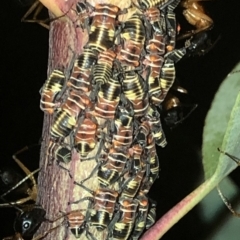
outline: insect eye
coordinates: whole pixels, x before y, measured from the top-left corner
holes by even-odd
[[[31,225],[31,221],[24,221],[22,227],[23,227],[23,231],[24,229],[25,231],[29,229]]]

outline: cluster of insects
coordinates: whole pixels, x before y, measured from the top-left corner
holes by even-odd
[[[117,6],[110,4],[97,4],[93,6],[84,1],[78,2],[74,8],[77,14],[76,26],[81,28],[88,33],[89,39],[81,54],[74,57],[71,71],[60,66],[54,69],[41,89],[40,109],[53,118],[49,133],[50,137],[46,150],[49,166],[56,163],[62,170],[67,171],[75,186],[86,192],[86,196],[69,202],[70,207],[78,205],[78,208],[63,214],[55,219],[50,220],[45,218],[46,211],[38,205],[33,205],[30,210],[22,210],[23,217],[16,219],[14,226],[17,235],[4,239],[23,239],[32,235],[42,221],[55,222],[63,218],[67,221],[68,228],[77,239],[84,233],[88,239],[96,239],[89,227],[95,227],[97,232],[107,231],[106,239],[125,240],[129,239],[136,240],[141,236],[144,230],[149,228],[154,224],[156,216],[156,202],[148,197],[149,190],[158,177],[160,168],[159,161],[156,151],[156,145],[165,147],[167,143],[161,124],[159,108],[168,112],[166,120],[169,125],[174,126],[183,120],[176,109],[182,106],[178,98],[171,93],[170,89],[186,94],[186,90],[174,84],[176,76],[175,64],[183,58],[186,54],[191,53],[205,43],[204,32],[212,27],[213,22],[205,13],[198,1],[185,0],[181,2],[185,9],[184,14],[188,22],[197,28],[193,31],[185,33],[178,38],[187,40],[183,47],[175,48],[178,34],[176,17],[174,10],[179,4],[181,0],[137,0],[127,9],[121,9]],[[74,151],[78,154],[80,162],[95,161],[95,166],[86,178],[77,181],[68,166],[70,162],[74,161],[73,156]],[[35,180],[29,171],[24,170],[28,177],[32,180],[33,186],[28,192],[28,197],[17,202],[7,204],[18,206],[30,200],[36,201],[37,188]],[[86,183],[97,175],[98,187],[94,190],[90,189]],[[40,239],[63,224],[61,223],[33,239]],[[126,21],[122,22],[120,16],[126,14],[131,7],[133,13]],[[86,208],[80,207],[83,202],[88,204]],[[27,220],[26,230],[20,229],[24,225]],[[193,105],[190,112],[197,106]]]

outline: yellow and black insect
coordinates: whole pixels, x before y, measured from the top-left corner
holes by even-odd
[[[89,99],[84,93],[76,92],[72,91],[60,110],[57,112],[54,118],[52,128],[51,126],[50,132],[52,139],[56,139],[63,138],[69,135],[72,130],[76,126],[77,120],[81,112],[87,108],[90,108],[91,103]]]
[[[41,97],[40,106],[41,110],[50,114],[52,114],[57,107],[58,106],[56,102],[57,102],[59,93],[61,92],[65,83],[65,78],[64,74],[61,70],[55,69],[47,80],[42,89],[41,93]]]
[[[129,158],[129,154],[127,149],[125,148],[119,149],[117,150],[113,148],[111,148],[108,154],[108,157],[106,162],[102,164],[101,165],[97,173],[99,185],[102,187],[107,187],[117,182],[122,175],[125,168],[127,162]]]
[[[162,9],[163,8],[168,4],[174,0],[138,0],[138,3],[141,8],[141,9],[145,10],[149,8],[156,7],[158,7]]]
[[[95,147],[97,143],[97,134],[98,124],[96,119],[89,113],[87,113],[85,117],[83,114],[83,120],[80,119],[79,121],[79,125],[75,133],[75,148],[79,153],[81,157],[81,158],[85,158]]]
[[[47,155],[48,155],[50,159],[50,163],[54,161],[52,160],[56,159],[57,162],[62,162],[67,164],[68,163],[71,161],[72,155],[70,146],[69,146],[62,144],[56,143],[50,140],[49,143],[47,150]]]
[[[131,103],[133,106],[135,117],[139,117],[144,116],[147,110],[149,104],[148,95],[146,91],[146,85],[143,79],[140,75],[133,71],[129,71],[131,72],[126,72],[123,77],[122,84],[122,89],[125,96]]]
[[[113,46],[115,40],[116,30],[116,19],[120,9],[116,6],[109,4],[97,4],[95,7],[95,12],[94,10],[93,16],[92,23],[90,27],[89,40],[87,46],[88,47],[95,50],[99,52],[105,51]]]
[[[121,33],[120,32],[121,42],[122,42],[120,46],[118,46],[117,54],[117,58],[120,62],[122,67],[127,66],[127,67],[131,67],[131,69],[135,69],[140,64],[139,61],[142,54],[143,49],[145,41],[145,29],[142,21],[139,17],[138,15],[134,15],[124,23],[124,26]]]
[[[171,51],[175,49],[176,41],[177,29],[176,18],[174,10],[177,6],[181,0],[175,0],[169,4],[166,8],[167,8],[166,21],[168,37],[168,44],[167,48],[170,52]]]
[[[139,202],[135,199],[121,197],[119,200],[119,206],[120,204],[119,210],[115,215],[112,221],[109,225],[108,227],[109,233],[108,237],[111,239],[112,238],[118,240],[127,240],[131,233],[134,226],[137,213],[138,203]]]
[[[149,209],[146,222],[146,229],[148,229],[155,223],[156,217],[156,209],[157,203],[151,199],[149,199]]]
[[[78,58],[75,62],[70,78],[67,83],[68,84],[66,85],[75,90],[79,90],[84,92],[88,92],[92,89],[91,85],[92,75],[92,69],[95,64],[96,64],[97,60],[97,52],[87,48],[83,50],[83,52]]]
[[[137,201],[139,202],[138,213],[136,217],[135,224],[133,230],[131,234],[131,239],[134,240],[138,240],[141,235],[146,227],[147,222],[148,210],[149,206],[149,202],[148,198],[144,194],[140,192],[139,194],[138,192]]]
[[[74,182],[74,185],[75,184],[81,187],[93,195],[92,197],[90,196],[85,197],[77,201],[72,202],[69,204],[77,204],[80,202],[88,200],[89,201],[88,210],[86,216],[87,219],[90,219],[89,223],[91,226],[95,226],[98,231],[102,231],[107,228],[112,219],[115,212],[116,205],[118,196],[118,192],[117,191],[106,188],[100,188],[95,191],[93,191],[86,187],[81,183]]]
[[[158,177],[159,175],[159,171],[160,169],[158,156],[156,152],[155,142],[154,139],[153,134],[149,134],[148,139],[148,144],[145,148],[144,156],[145,155],[147,156],[146,167],[146,174],[141,184],[140,189],[144,194],[147,194],[149,191],[152,185]]]
[[[123,197],[135,198],[136,195],[140,187],[146,171],[146,165],[144,161],[146,160],[144,155],[142,155],[141,154],[140,159],[135,157],[135,158],[128,160],[131,161],[132,161],[132,170],[130,167],[127,172],[123,177],[123,180],[120,185],[120,190],[122,198]],[[138,167],[135,166],[137,165]]]
[[[115,120],[110,123],[108,130],[108,135],[111,140],[110,140],[112,145],[115,149],[128,148],[129,148],[132,142],[133,130],[133,120],[134,112],[132,106],[129,104],[125,104],[125,106],[123,105],[119,105],[116,112],[115,116]]]
[[[114,119],[116,109],[119,103],[120,99],[121,89],[121,85],[117,76],[113,76],[108,79],[105,83],[101,85],[97,96],[97,101],[95,107],[95,115],[102,118],[109,119]]]
[[[169,90],[173,84],[174,83],[176,74],[175,65],[174,63],[178,62],[186,53],[186,47],[180,49],[176,49],[170,52],[165,55],[165,61],[161,70],[160,78],[161,96],[160,98],[162,102],[164,100]]]
[[[77,25],[81,25],[79,26],[83,29],[81,30],[87,29],[89,28],[90,14],[89,9],[86,3],[84,2],[80,2],[80,1],[76,3],[76,7],[77,19],[75,22],[77,22]]]

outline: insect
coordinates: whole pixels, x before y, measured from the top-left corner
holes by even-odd
[[[120,34],[122,44],[119,46],[117,51],[118,53],[116,58],[120,61],[122,67],[126,66],[131,68],[129,69],[135,69],[140,64],[139,62],[142,51],[144,46],[145,38],[145,29],[143,25],[142,20],[135,14],[129,19],[124,23],[124,26]]]
[[[148,143],[146,147],[145,146],[145,150],[144,154],[147,156],[146,167],[146,174],[143,180],[142,181],[140,188],[140,192],[141,191],[146,194],[148,193],[151,187],[159,175],[159,169],[160,171],[159,163],[158,154],[157,156],[156,150],[154,138],[152,132],[148,137]]]
[[[174,0],[138,0],[138,3],[141,8],[141,9],[145,10],[149,8],[155,7],[159,7],[163,8],[168,4]]]
[[[11,207],[15,205],[20,205],[25,203],[29,201],[33,201],[36,202],[37,194],[38,193],[36,180],[35,179],[33,175],[41,169],[38,169],[32,172],[17,158],[17,155],[29,149],[28,148],[27,146],[22,149],[18,151],[13,155],[13,159],[24,172],[27,176],[24,178],[20,180],[19,178],[20,177],[15,175],[15,173],[7,172],[3,172],[0,174],[1,178],[5,185],[10,186],[10,189],[6,192],[0,196],[3,200],[3,196],[4,197],[15,189],[17,189],[20,185],[20,190],[18,190],[25,194],[23,195],[29,195],[16,201],[8,203],[4,203],[0,204],[0,207]],[[32,183],[31,185],[25,183],[27,179],[30,179]]]
[[[71,161],[72,153],[71,149],[68,145],[56,143],[50,140],[49,143],[47,151],[47,154],[50,158],[50,162],[53,162],[54,158],[55,160],[56,158],[57,162],[62,162],[67,164],[68,163]]]
[[[107,83],[111,76],[112,76],[112,72],[113,62],[115,58],[116,54],[111,50],[109,49],[105,51],[100,53],[99,52],[97,64],[94,66],[93,71],[94,76],[93,80],[95,84],[100,85],[104,83]],[[98,90],[97,88],[96,90]]]
[[[61,71],[63,70],[55,69],[50,75],[43,87],[41,91],[41,97],[40,106],[41,110],[47,113],[52,114],[58,105],[56,102],[59,100],[58,95],[62,90],[63,86],[65,82],[65,77],[63,72]]]
[[[89,107],[90,108],[92,107],[91,104],[90,100],[86,94],[79,92],[71,91],[70,94],[66,100],[63,104],[61,108],[62,109],[58,111],[54,117],[53,124],[50,130],[51,138],[55,140],[56,139],[63,138],[69,135],[70,133],[76,125],[77,124],[77,120],[80,114]]]
[[[111,185],[116,182],[120,178],[123,173],[123,171],[127,162],[129,158],[129,154],[127,149],[125,148],[118,149],[118,150],[114,148],[111,148],[108,154],[107,162],[102,164],[99,169],[97,174],[98,178],[99,184],[102,187],[107,187]]]
[[[90,14],[89,9],[86,3],[84,2],[77,2],[76,5],[77,21],[76,19],[77,23],[80,22],[80,26],[82,29],[82,30],[90,28],[89,27],[89,18]]]
[[[20,214],[18,214],[14,222],[14,225],[15,235],[8,237],[7,237],[2,240],[27,240],[25,239],[38,240],[44,238],[47,234],[59,227],[61,224],[56,226],[33,238],[32,237],[37,230],[41,224],[42,222],[46,220],[45,217],[46,213],[44,209],[41,206],[37,205],[31,205],[31,206],[25,209],[26,210],[17,209],[20,210]]]
[[[186,48],[182,48],[180,49],[176,49],[170,52],[163,57],[165,57],[165,61],[161,70],[160,77],[161,96],[161,100],[162,102],[165,98],[169,90],[173,84],[175,80],[175,78],[176,72],[174,63],[178,62],[186,53]]]
[[[133,106],[135,117],[139,117],[144,116],[147,110],[149,104],[148,95],[146,89],[146,85],[142,77],[135,72],[133,71],[129,71],[131,72],[126,72],[122,80],[122,89],[125,96]]]
[[[143,155],[141,155],[139,159],[138,156],[136,156],[128,161],[132,161],[132,166],[123,177],[123,179],[120,185],[120,188],[121,196],[124,197],[134,198],[136,195],[139,189],[144,176],[146,171],[146,167],[145,160]]]
[[[146,227],[147,222],[148,210],[149,206],[149,202],[148,198],[144,194],[140,192],[136,198],[139,204],[136,218],[134,227],[130,237],[130,239],[134,240],[138,240],[141,235]]]
[[[122,104],[118,105],[115,116],[115,120],[111,122],[110,123],[108,129],[108,134],[113,147],[117,149],[124,147],[125,148],[130,147],[131,143],[132,143],[133,127],[133,118],[134,114],[132,106],[126,100],[126,104]]]
[[[176,127],[181,123],[197,108],[197,104],[189,103],[188,103],[186,98],[188,93],[186,89],[185,89],[180,86],[179,85],[178,81],[175,81],[170,91],[167,95],[165,99],[162,104],[162,117],[168,127],[172,128]]]
[[[79,90],[84,92],[86,93],[90,91],[91,90],[92,70],[93,66],[96,64],[97,60],[97,56],[96,51],[86,48],[88,49],[84,49],[82,54],[78,57],[74,64],[74,66],[70,77],[67,83],[67,86],[75,90]]]
[[[214,38],[212,36],[212,31],[202,31],[204,32],[200,32],[191,37],[190,39],[186,40],[185,45],[187,48],[187,50],[186,57],[199,55],[197,56],[202,56],[209,52],[217,43],[220,40],[221,36],[222,35],[218,35],[218,37]]]
[[[96,119],[89,113],[85,114],[87,115],[83,115],[83,120],[80,119],[79,121],[79,125],[75,132],[75,148],[79,153],[82,158],[86,157],[95,147],[97,142],[97,138],[96,135],[97,135],[98,123]]]
[[[118,240],[127,240],[131,233],[135,222],[137,209],[138,207],[138,201],[135,199],[121,197],[119,200],[119,206],[120,204],[119,210],[115,215],[108,227],[109,233],[109,237]]]
[[[147,113],[142,119],[141,122],[147,121],[148,124],[151,128],[154,140],[155,140],[155,142],[158,146],[165,147],[167,143],[165,135],[161,124],[160,115],[155,106],[154,105],[150,105],[148,108]]]
[[[210,30],[213,26],[213,20],[206,14],[204,9],[202,5],[199,4],[200,1],[192,0],[183,0],[182,3],[183,8],[185,8],[185,11],[184,9],[183,14],[188,22],[192,25],[196,27],[196,29],[181,35],[177,38],[178,40],[190,37],[197,33],[204,31]]]
[[[115,77],[110,77],[106,82],[102,84],[99,90],[95,107],[95,112],[96,116],[103,118],[109,119],[113,119],[114,118],[116,109],[118,104],[119,104],[121,91],[121,85],[119,81],[118,77],[114,76]]]
[[[149,199],[149,208],[147,217],[146,222],[146,229],[148,229],[155,223],[156,217],[156,209],[157,203],[151,199]]]
[[[88,47],[95,50],[99,52],[105,51],[113,46],[114,41],[116,33],[115,29],[117,16],[120,12],[118,7],[110,4],[97,4],[95,7],[92,20],[92,23],[90,27],[89,40],[87,44],[87,48]]]
[[[77,201],[70,203],[72,204],[76,204],[83,201],[87,200],[91,201],[88,207],[88,212],[90,216],[90,220],[89,222],[91,226],[95,226],[98,231],[102,231],[107,228],[113,217],[118,196],[118,192],[116,191],[105,188],[100,188],[95,191],[95,192],[89,189],[83,185],[75,182],[73,182],[83,188],[87,191],[93,195],[93,197],[85,197]]]

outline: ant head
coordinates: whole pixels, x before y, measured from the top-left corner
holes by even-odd
[[[19,232],[21,233],[23,237],[28,237],[33,236],[33,235],[36,231],[40,225],[45,219],[45,217],[46,211],[42,208],[39,206],[34,206],[31,210],[23,211],[16,217],[14,224],[14,228],[15,232]]]

